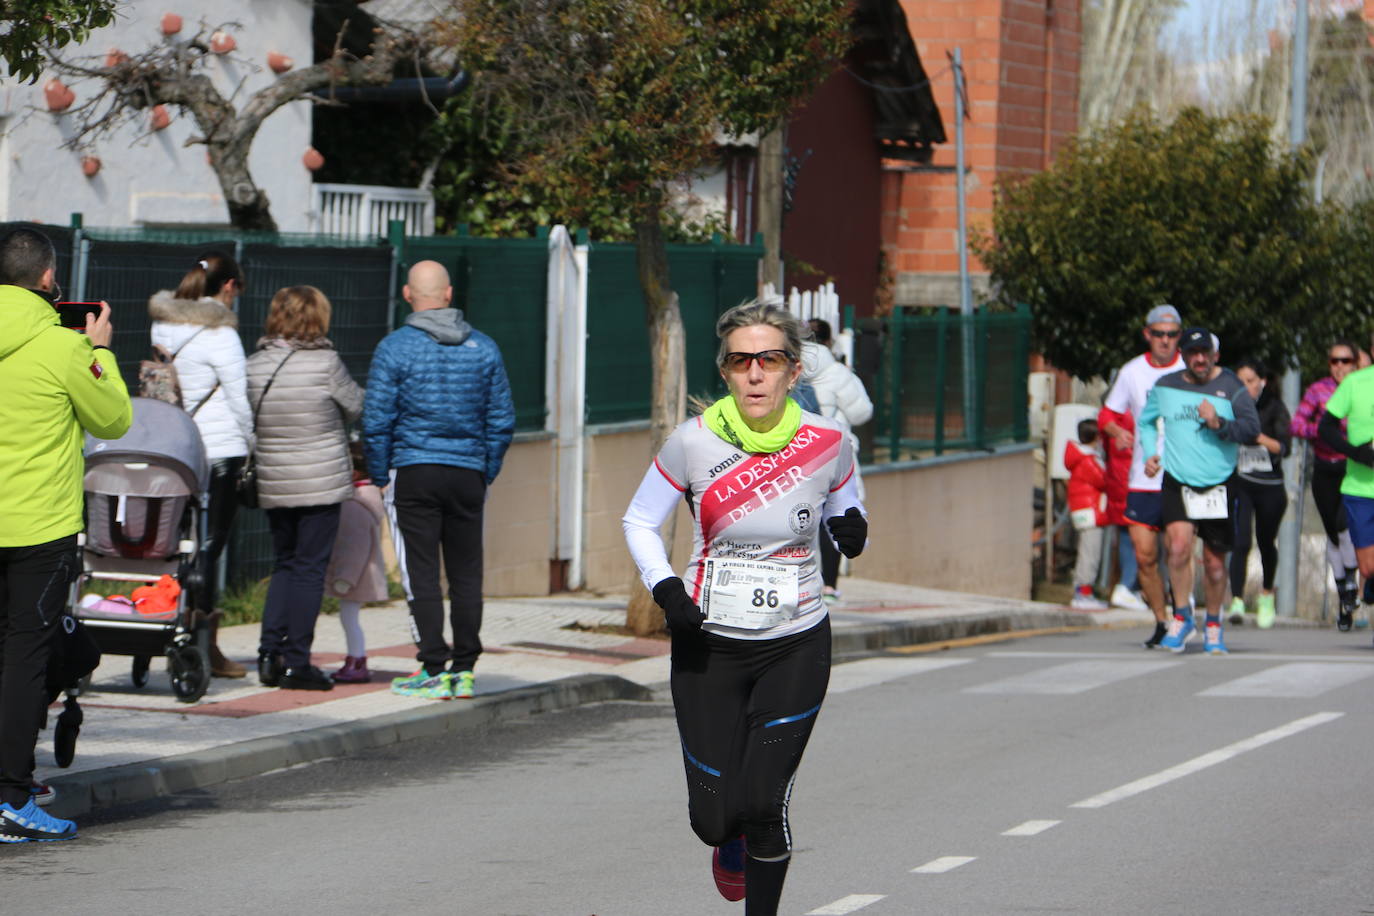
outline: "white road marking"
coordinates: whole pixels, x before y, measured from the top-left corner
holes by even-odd
[[[968,688],[963,692],[981,694],[1052,694],[1057,695],[1078,694],[1122,680],[1151,673],[1181,664],[1173,660],[1137,660],[1132,661],[1104,660],[1078,661],[1046,668]]]
[[[1236,662],[1326,662],[1345,665],[1365,665],[1374,667],[1374,661],[1366,656],[1338,656],[1256,653],[1234,651],[1226,657],[1228,664]],[[1143,653],[1139,651],[1113,652],[1002,650],[983,653],[983,657],[1058,659],[1109,658],[1139,659]],[[1185,656],[1187,660],[1202,659],[1202,654],[1194,651]]]
[[[1175,780],[1229,760],[1243,753],[1300,733],[1314,727],[1343,717],[1344,713],[1324,712],[1308,716],[1202,755],[1193,759],[1076,803],[1069,806],[1075,808],[1099,808],[1161,786]]]
[[[885,898],[886,895],[872,894],[852,894],[826,905],[807,912],[806,916],[842,916],[856,911]]]
[[[882,657],[861,660],[834,666],[831,671],[828,694],[841,693],[872,686],[899,678],[972,662],[971,658],[908,658]]]
[[[966,856],[945,856],[933,860],[911,870],[912,873],[923,874],[938,874],[947,872],[966,864],[975,861],[976,857]]]
[[[1374,675],[1374,666],[1349,664],[1299,663],[1294,662],[1277,666],[1203,690],[1196,695],[1206,697],[1229,697],[1312,698],[1333,689],[1351,684]]]
[[[1061,823],[1061,820],[1030,820],[1003,832],[1002,836],[1024,837],[1037,835]]]

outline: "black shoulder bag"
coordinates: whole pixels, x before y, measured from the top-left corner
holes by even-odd
[[[239,503],[247,508],[259,508],[259,502],[255,450],[257,446],[254,442],[255,449],[250,452],[238,481],[236,491]],[[258,401],[253,410],[253,431],[256,439],[258,416],[263,402],[278,374],[296,350],[291,350],[273,372]]]

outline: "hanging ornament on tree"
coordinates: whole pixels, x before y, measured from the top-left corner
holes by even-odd
[[[75,99],[75,93],[58,79],[54,77],[44,85],[44,94],[46,103],[49,110],[55,113],[64,111],[71,106]]]
[[[237,48],[236,41],[233,36],[226,32],[222,31],[217,31],[212,34],[210,41],[210,47],[212,52],[216,54],[223,55],[231,52]]]

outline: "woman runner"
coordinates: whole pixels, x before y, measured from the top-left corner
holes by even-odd
[[[1283,482],[1282,459],[1288,455],[1290,447],[1290,416],[1281,399],[1267,388],[1267,373],[1262,362],[1253,358],[1240,361],[1234,371],[1255,402],[1260,421],[1261,431],[1255,442],[1239,446],[1232,511],[1235,530],[1230,565],[1230,577],[1233,596],[1229,621],[1237,625],[1241,622],[1245,607],[1243,596],[1247,574],[1249,552],[1253,533],[1261,557],[1262,585],[1256,604],[1257,625],[1261,628],[1273,627],[1275,619],[1274,582],[1278,559],[1276,537],[1287,503]]]
[[[1292,434],[1313,442],[1314,459],[1311,480],[1312,494],[1328,539],[1327,557],[1339,594],[1338,629],[1344,632],[1351,629],[1354,611],[1359,603],[1355,550],[1351,541],[1340,491],[1346,468],[1346,458],[1319,439],[1318,428],[1328,401],[1341,381],[1358,368],[1359,350],[1353,343],[1339,339],[1328,348],[1329,375],[1311,384],[1306,391],[1291,421]],[[1365,595],[1367,604],[1374,600],[1374,596]]]
[[[848,438],[836,422],[802,410],[788,394],[800,377],[801,330],[797,320],[779,306],[752,301],[730,310],[716,324],[721,344],[716,363],[731,393],[674,430],[643,479],[623,520],[627,542],[644,582],[663,611],[672,637],[671,686],[688,784],[690,822],[698,837],[715,848],[711,862],[717,887],[726,900],[746,899],[745,916],[775,916],[792,848],[787,812],[793,779],[826,692],[830,665],[830,629],[817,560],[817,537],[832,537],[845,556],[858,556],[867,541],[867,522],[855,488],[854,461]],[[693,556],[680,579],[671,566],[657,530],[684,498],[693,516]]]

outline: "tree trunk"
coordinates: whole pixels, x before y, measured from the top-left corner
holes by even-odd
[[[650,431],[650,456],[655,456],[674,428],[682,421],[685,411],[685,338],[677,295],[671,289],[666,247],[661,224],[662,199],[658,198],[641,210],[636,223],[637,267],[645,304],[653,371],[652,380]],[[659,631],[663,625],[663,614],[636,575],[631,585],[626,626],[637,635],[644,636]],[[665,545],[671,554],[675,515],[666,526]]]
[[[231,225],[242,230],[275,232],[278,228],[270,212],[270,206],[266,193],[257,187],[247,166],[247,153],[251,138],[246,143],[221,143],[211,141],[208,145],[211,166],[219,181],[228,210]]]
[[[759,227],[763,237],[765,252],[760,262],[759,294],[762,294],[764,284],[774,284],[779,295],[784,295],[782,275],[781,242],[784,169],[783,164],[783,127],[778,127],[763,135],[759,142],[758,164],[759,172],[758,211]]]

